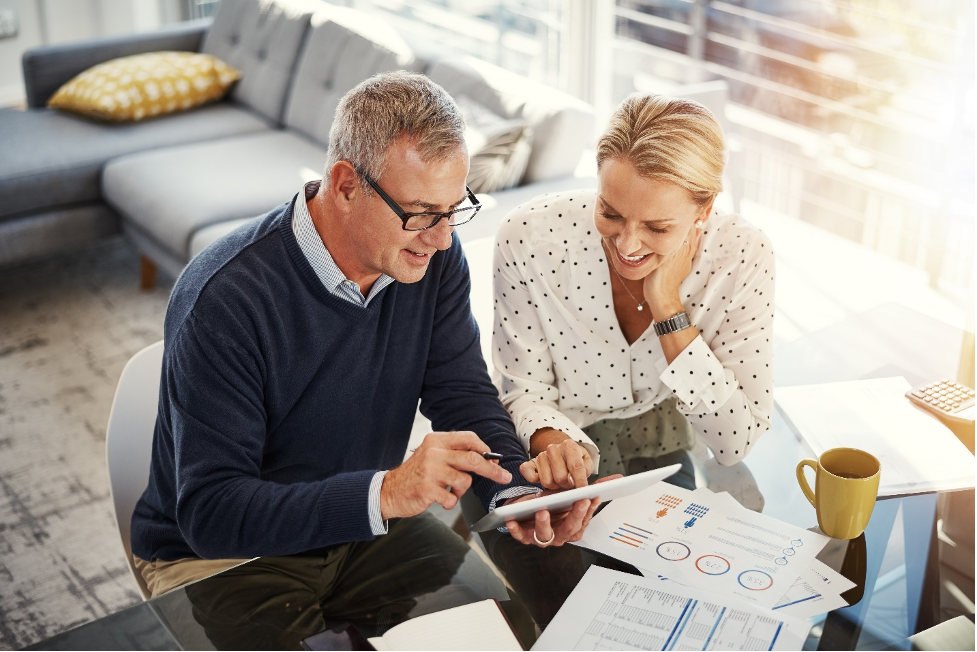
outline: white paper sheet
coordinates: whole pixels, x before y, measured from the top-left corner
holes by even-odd
[[[695,589],[665,585],[657,579],[640,577],[598,567],[591,567],[537,641],[531,650],[617,650],[628,649],[651,650],[696,649],[709,650],[800,650],[810,628],[810,623],[748,605],[738,604]]]
[[[772,610],[778,613],[804,619],[813,617],[841,607],[849,606],[840,594],[854,587],[855,583],[826,566],[816,559],[810,568],[806,569],[774,606]]]
[[[914,407],[903,394],[911,387],[904,377],[878,379],[778,388],[774,390],[775,400],[783,413],[817,455],[836,447],[852,447],[864,450],[875,456],[882,464],[879,496],[886,496],[975,487],[974,457],[952,432],[933,417]],[[809,477],[813,487],[812,473]]]
[[[367,639],[378,650],[498,650],[521,651],[522,647],[495,601],[490,599],[429,614],[405,621],[389,630],[381,637],[374,637]]]
[[[663,482],[640,493],[611,502],[592,520],[579,544],[634,565],[650,576],[661,575],[681,584],[745,600],[763,607],[771,608],[814,561],[817,554],[830,539],[824,536],[742,508],[730,498],[701,489],[692,492]]]

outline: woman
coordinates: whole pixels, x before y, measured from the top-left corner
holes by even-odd
[[[738,216],[713,213],[713,203],[722,186],[725,149],[721,127],[709,111],[694,101],[652,95],[632,96],[618,109],[597,147],[598,189],[544,195],[516,209],[501,227],[497,239],[494,282],[496,303],[493,358],[501,377],[501,394],[532,459],[521,470],[526,478],[554,488],[586,485],[589,474],[631,473],[683,461],[687,486],[693,478],[687,452],[699,437],[722,465],[740,461],[769,427],[772,408],[772,343],[774,256],[766,235]]]

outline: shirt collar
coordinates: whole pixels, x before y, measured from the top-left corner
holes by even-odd
[[[364,298],[357,285],[348,279],[335,262],[315,227],[306,203],[317,194],[321,182],[317,180],[306,183],[296,200],[292,220],[292,229],[300,248],[325,288],[332,294],[365,306],[382,290],[395,280],[383,273],[372,286],[369,295]]]

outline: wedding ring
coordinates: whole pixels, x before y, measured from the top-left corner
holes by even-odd
[[[551,544],[555,539],[555,532],[553,532],[549,540],[544,542],[545,541],[540,541],[536,534],[535,528],[533,532],[533,537],[536,543],[541,546],[545,547]]]

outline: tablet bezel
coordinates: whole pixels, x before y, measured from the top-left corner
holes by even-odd
[[[556,511],[568,508],[578,500],[599,497],[604,502],[636,493],[672,475],[681,468],[681,464],[674,464],[669,466],[599,483],[572,489],[524,501],[507,504],[499,507],[470,526],[472,532],[482,532],[505,526],[506,521],[514,519],[518,521],[527,520],[537,512],[545,509]]]

